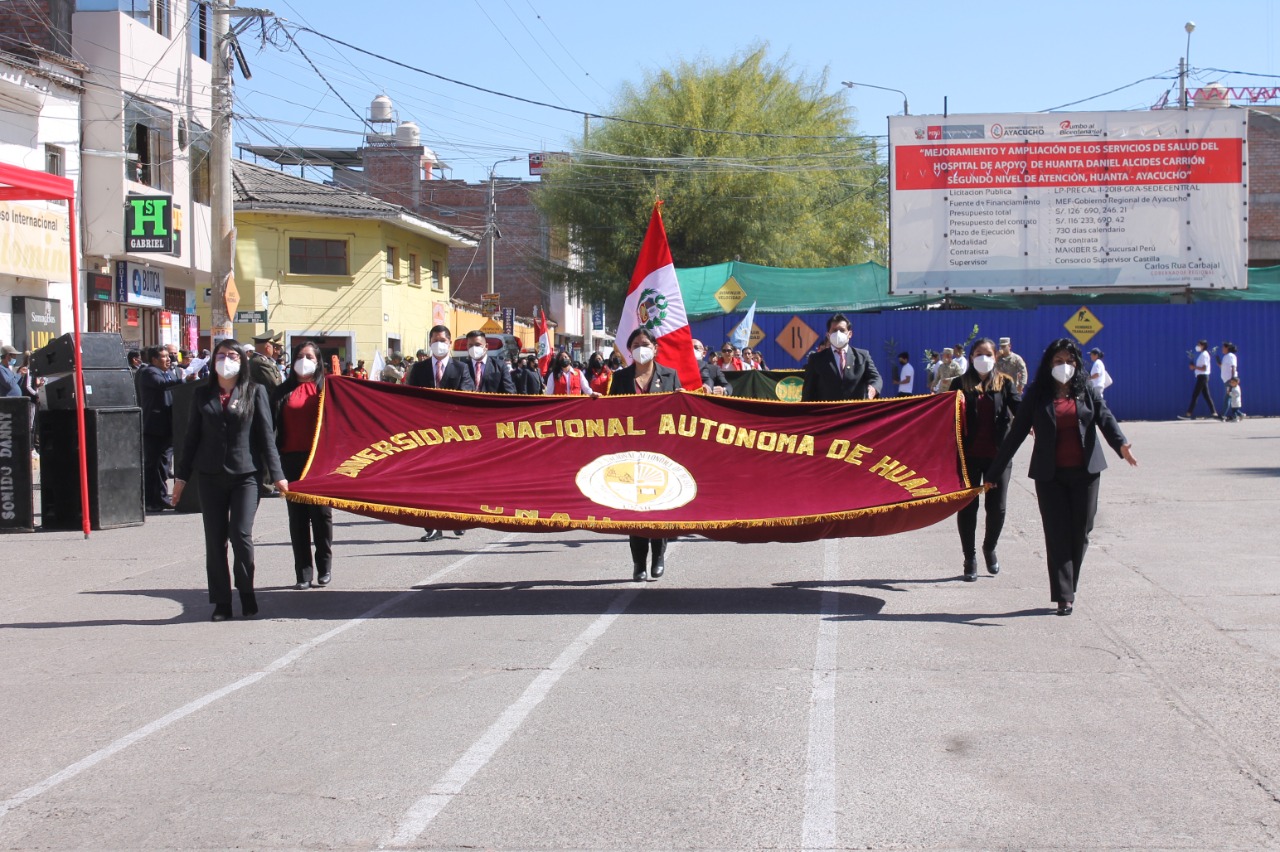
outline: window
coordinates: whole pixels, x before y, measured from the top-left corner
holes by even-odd
[[[443,291],[444,287],[442,273],[442,263],[436,259],[431,262],[432,272],[432,289],[439,291]]]
[[[126,138],[127,172],[129,179],[155,189],[171,192],[173,187],[172,174],[172,114],[140,99],[130,97],[126,103],[124,115],[124,129]]]
[[[45,152],[45,172],[52,175],[61,176],[65,176],[65,150],[61,147],[47,144],[44,146]]]
[[[392,246],[386,246],[386,269],[385,278],[392,280],[399,280],[399,256],[398,249]]]
[[[408,257],[409,261],[409,271],[410,283],[414,286],[421,287],[421,272],[419,264],[419,259],[418,255],[414,253],[410,253]]]
[[[190,0],[191,11],[189,21],[191,41],[190,51],[199,58],[207,61],[211,60],[210,44],[211,28],[210,11],[208,6],[198,0]]]
[[[152,28],[159,34],[167,38],[171,36],[171,19],[170,10],[171,0],[152,0],[151,4],[152,18]]]
[[[191,174],[190,179],[191,199],[193,203],[211,204],[211,190],[210,131],[193,122],[191,132],[188,153]]]
[[[349,276],[347,260],[347,244],[345,240],[289,238],[289,274]]]

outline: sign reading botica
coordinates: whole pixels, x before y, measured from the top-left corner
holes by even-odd
[[[129,196],[126,201],[125,230],[125,251],[132,253],[161,253],[172,254],[174,250],[173,208],[171,198],[164,196]]]

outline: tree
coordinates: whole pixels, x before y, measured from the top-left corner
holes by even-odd
[[[681,61],[676,67],[648,74],[640,85],[624,87],[610,119],[595,121],[589,132],[589,146],[576,146],[570,161],[551,165],[533,199],[556,232],[567,233],[586,266],[582,271],[546,263],[542,272],[590,300],[602,299],[615,310],[622,302],[654,199],[664,199],[663,214],[676,266],[693,267],[735,260],[780,267],[829,267],[885,259],[887,236],[883,166],[876,161],[876,141],[855,133],[853,117],[842,92],[828,93],[826,71],[813,80],[793,74],[786,61],[770,62],[763,44],[721,63]]]

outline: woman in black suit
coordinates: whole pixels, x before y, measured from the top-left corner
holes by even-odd
[[[306,342],[294,349],[290,374],[271,394],[277,443],[283,475],[291,482],[300,479],[309,456],[319,420],[319,400],[324,381],[321,352],[314,343]],[[289,501],[287,507],[290,538],[293,552],[297,590],[311,589],[313,578],[317,586],[327,586],[331,580],[332,542],[333,536],[332,511],[328,506],[317,506]]]
[[[614,372],[609,389],[609,395],[621,395],[663,393],[683,389],[679,377],[675,370],[657,363],[655,359],[657,348],[655,339],[643,328],[638,328],[629,335],[627,345],[632,357],[632,363]],[[666,539],[656,538],[652,539],[633,535],[629,539],[633,563],[633,581],[658,580],[665,572]],[[647,567],[646,560],[651,551],[651,563]]]
[[[259,613],[253,585],[255,567],[252,528],[259,499],[258,483],[264,471],[282,494],[288,490],[275,445],[269,399],[263,386],[250,381],[246,351],[233,339],[223,339],[213,350],[213,370],[207,383],[194,392],[187,430],[176,474],[173,502],[176,506],[193,471],[200,472],[198,484],[205,532],[206,564],[210,601],[214,604],[213,621],[224,621],[232,616],[226,549],[229,539],[234,555],[234,578],[245,618]]]
[[[1036,430],[1029,476],[1034,480],[1045,538],[1051,598],[1057,605],[1057,615],[1071,615],[1083,559],[1096,512],[1100,474],[1108,465],[1097,439],[1099,429],[1107,443],[1132,466],[1138,465],[1129,443],[1101,396],[1089,385],[1081,351],[1074,341],[1064,338],[1052,342],[1043,354],[1034,382],[1027,389],[1009,434],[987,472],[987,482],[998,482],[1030,429]]]
[[[980,338],[971,345],[966,373],[952,381],[950,390],[963,392],[966,405],[962,443],[967,471],[973,484],[979,485],[1009,432],[1011,420],[1017,412],[1020,400],[1011,381],[996,369],[995,344],[990,338]],[[999,574],[1000,567],[996,550],[1005,519],[1009,468],[1007,464],[995,486],[985,497],[986,519],[982,550],[986,569],[991,575]],[[976,529],[980,498],[976,497],[956,515],[964,560],[964,579],[971,582],[977,580]]]

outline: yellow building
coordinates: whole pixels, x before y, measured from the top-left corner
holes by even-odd
[[[243,161],[233,161],[237,237],[234,272],[239,298],[235,338],[244,342],[267,329],[282,333],[288,350],[304,339],[318,342],[326,356],[335,355],[344,363],[364,360],[371,367],[376,349],[402,351],[409,357],[427,345],[428,329],[435,324],[450,325],[448,248],[476,248],[475,235],[430,220],[379,199],[350,190],[318,184]],[[208,292],[199,304],[202,328],[211,326]]]

